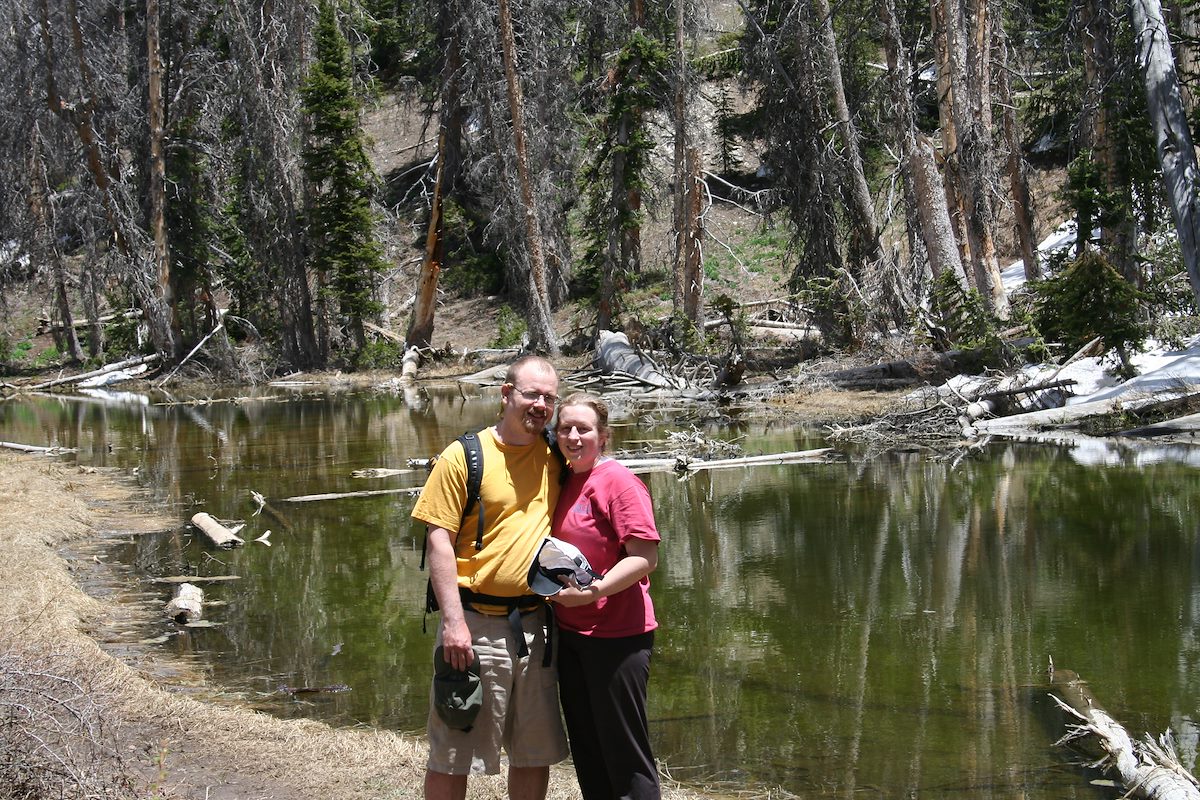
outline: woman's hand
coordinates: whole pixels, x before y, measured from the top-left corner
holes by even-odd
[[[586,588],[565,587],[560,591],[548,599],[565,607],[575,607],[587,605],[594,603],[602,596],[599,585],[600,580],[596,580]]]

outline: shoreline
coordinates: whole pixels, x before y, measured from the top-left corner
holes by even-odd
[[[138,505],[140,490],[115,472],[80,467],[62,459],[0,452],[0,543],[0,591],[8,600],[0,614],[0,654],[23,675],[50,674],[65,678],[86,697],[88,719],[94,722],[87,749],[67,740],[62,746],[72,759],[86,749],[92,781],[129,789],[111,796],[157,796],[211,800],[273,800],[385,798],[416,800],[422,797],[426,746],[423,737],[362,727],[338,728],[312,720],[282,720],[206,693],[202,678],[171,681],[151,646],[132,647],[103,634],[146,619],[153,601],[136,604],[120,601],[120,578],[103,563],[104,538],[161,530],[165,521]],[[576,800],[580,795],[569,762],[552,767],[549,800]],[[503,776],[472,778],[468,798],[506,798]],[[664,781],[664,799],[685,800],[705,795]],[[98,598],[82,588],[107,569],[107,587]],[[134,652],[134,657],[112,653],[117,648]],[[1,698],[14,685],[0,683]]]

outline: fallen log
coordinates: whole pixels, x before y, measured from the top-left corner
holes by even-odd
[[[396,489],[373,490],[339,493],[316,494],[284,498],[279,502],[309,502],[348,498],[352,498],[404,493],[411,494],[419,494],[422,487],[411,487]]]
[[[199,620],[202,616],[203,590],[191,583],[184,582],[177,587],[175,595],[166,605],[165,612],[167,617],[179,623],[184,624]]]
[[[17,450],[23,452],[49,454],[53,455],[55,454],[76,452],[76,448],[67,448],[56,446],[41,446],[29,445],[11,442],[0,441],[0,447],[10,449]]]
[[[1050,695],[1059,707],[1078,720],[1080,724],[1069,726],[1068,732],[1056,744],[1060,745],[1093,735],[1106,755],[1096,765],[1115,775],[1125,785],[1127,797],[1138,797],[1147,800],[1200,800],[1200,783],[1184,769],[1176,757],[1169,735],[1165,735],[1156,743],[1148,734],[1145,741],[1135,741],[1121,725],[1102,708],[1076,673],[1052,668],[1051,684],[1062,697]]]
[[[223,318],[199,343],[195,345],[189,353],[166,375],[158,381],[157,386],[160,388],[166,384],[196,353],[200,351],[209,340],[225,327]]]
[[[703,461],[697,460],[681,460],[681,468],[686,469],[690,472],[743,466],[776,465],[795,463],[820,459],[830,452],[834,448],[818,448],[813,450],[787,452],[783,453]]]
[[[598,367],[606,373],[622,373],[634,376],[639,380],[651,386],[658,388],[677,389],[684,388],[681,381],[666,372],[648,355],[634,347],[624,332],[599,331],[595,362]]]
[[[75,375],[59,378],[29,387],[29,391],[37,391],[61,385],[78,383],[94,377],[118,370],[123,370],[144,364],[148,364],[158,360],[160,357],[157,353],[138,357],[106,365],[96,370]]]
[[[292,526],[289,520],[270,504],[262,494],[254,490],[248,490],[252,499],[258,506],[252,515],[258,515],[264,511],[283,527],[288,534],[292,531]]]
[[[411,347],[406,350],[402,359],[400,381],[405,384],[410,383],[416,380],[420,362],[420,353],[417,347]]]
[[[96,389],[117,383],[134,379],[146,373],[150,368],[150,364],[141,364],[127,369],[116,370],[79,381],[77,385],[82,389]]]
[[[90,327],[94,324],[102,325],[116,321],[139,318],[143,315],[140,309],[133,309],[123,312],[106,314],[97,318],[94,322],[89,319],[76,319],[72,321],[72,327],[76,329],[85,329]],[[40,318],[37,334],[51,333],[65,329],[65,325],[46,318]]]
[[[242,526],[231,529],[226,527],[206,512],[200,512],[191,517],[191,522],[205,534],[216,546],[226,549],[242,545],[245,541],[235,534]]]
[[[377,468],[365,468],[352,471],[351,478],[381,478],[390,477],[413,473],[415,469]]]
[[[242,576],[234,575],[206,576],[187,575],[174,576],[160,577],[151,579],[151,583],[168,584],[179,584],[189,582],[193,583],[214,582],[224,582],[240,580]]]
[[[364,321],[363,325],[365,329],[396,343],[403,345],[405,342],[404,337],[382,327],[369,322]]]

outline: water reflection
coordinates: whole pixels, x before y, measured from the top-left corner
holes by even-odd
[[[1063,731],[1043,684],[1048,657],[1088,678],[1095,696],[1135,734],[1173,729],[1189,767],[1195,759],[1200,650],[1195,631],[1199,606],[1197,470],[1188,464],[1124,455],[1101,466],[1081,463],[1073,446],[998,443],[951,464],[911,452],[867,460],[846,449],[831,463],[702,472],[683,482],[670,474],[647,475],[665,538],[653,588],[662,623],[650,689],[656,752],[683,781],[773,783],[801,796],[1105,797],[1052,743]],[[400,468],[495,416],[496,398],[448,389],[408,398],[399,394],[296,395],[279,391],[248,400],[201,405],[145,405],[39,398],[0,405],[0,438],[79,448],[79,462],[131,469],[181,520],[177,531],[139,538],[121,554],[145,576],[238,574],[240,581],[205,586],[218,627],[181,632],[168,646],[206,655],[217,682],[238,688],[273,713],[415,731],[423,728],[431,635],[421,630],[425,574],[419,571],[420,534],[408,521],[412,498],[398,494],[290,504],[289,496],[414,486],[421,474],[373,480],[351,478],[353,469]],[[197,510],[246,522],[249,540],[271,528],[271,548],[252,542],[231,553],[214,551],[183,523]],[[807,432],[745,424],[705,429],[709,436],[739,437],[748,452],[796,450],[818,445]],[[352,686],[347,694],[290,695],[278,687]],[[618,443],[665,433],[634,424],[618,431]],[[251,490],[264,494],[274,510],[256,514]]]

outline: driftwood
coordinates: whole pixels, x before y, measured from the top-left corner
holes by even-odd
[[[88,378],[78,382],[77,386],[83,389],[96,389],[117,383],[134,379],[146,373],[150,368],[150,364],[140,364],[127,369],[116,370]]]
[[[66,453],[76,452],[76,448],[67,448],[55,446],[41,446],[29,445],[11,442],[0,441],[0,447],[24,452],[48,454],[52,455]]]
[[[656,388],[675,389],[684,389],[683,382],[663,370],[649,355],[632,346],[624,332],[599,331],[595,361],[596,365],[605,373],[624,373],[635,377],[644,383]]]
[[[1052,669],[1051,684],[1058,694],[1050,695],[1062,709],[1078,720],[1057,743],[1063,744],[1087,737],[1094,737],[1105,754],[1095,765],[1115,775],[1125,785],[1127,797],[1138,797],[1147,800],[1200,800],[1200,784],[1179,764],[1169,735],[1165,735],[1156,743],[1148,734],[1144,741],[1135,741],[1123,727],[1100,706],[1078,675],[1071,671]]]
[[[364,321],[363,325],[365,329],[396,343],[403,344],[405,343],[404,337],[375,324]]]
[[[356,478],[381,478],[390,477],[412,473],[417,470],[409,468],[404,469],[386,468],[366,468],[352,471],[351,477]]]
[[[194,583],[215,582],[224,582],[240,580],[242,576],[234,575],[204,576],[187,575],[160,577],[151,579],[151,583],[168,584]]]
[[[316,687],[303,686],[299,687],[291,687],[284,685],[280,685],[277,689],[278,693],[295,695],[298,694],[323,693],[341,693],[351,691],[351,688],[346,684],[332,684],[332,685]]]
[[[202,616],[203,590],[191,583],[184,582],[178,586],[174,597],[166,605],[165,611],[166,616],[182,624],[199,620]]]
[[[422,487],[411,487],[407,488],[376,490],[370,490],[341,493],[316,494],[284,498],[279,502],[308,502],[329,500],[405,493],[410,494],[419,494]]]
[[[91,378],[119,370],[124,370],[133,367],[154,362],[161,357],[157,354],[150,355],[134,358],[106,365],[96,370],[85,373],[59,378],[29,387],[29,391],[38,391],[62,385],[79,383]]]
[[[258,506],[252,515],[257,515],[265,511],[271,517],[284,528],[285,532],[290,533],[293,529],[289,519],[282,514],[270,504],[262,494],[254,490],[250,490],[250,494],[252,499]]]
[[[165,376],[158,381],[157,386],[162,387],[178,372],[180,368],[194,356],[210,339],[224,328],[224,320],[222,319],[199,343],[195,345],[191,351]]]
[[[241,529],[240,525],[233,529],[228,528],[205,512],[200,512],[191,517],[191,522],[205,534],[216,546],[227,549],[245,544],[244,540],[235,534]]]
[[[87,319],[74,319],[71,326],[76,329],[84,329],[89,328],[94,324],[105,324],[120,320],[141,318],[142,314],[141,309],[134,309],[123,312],[107,314],[99,317],[94,321]],[[42,317],[39,321],[38,334],[50,333],[65,329],[64,324]]]
[[[417,347],[411,347],[406,350],[402,359],[400,380],[402,384],[410,383],[416,380],[417,375],[420,362],[420,353]]]
[[[502,364],[488,367],[473,374],[457,378],[457,382],[479,385],[501,385],[508,368],[507,365]]]

